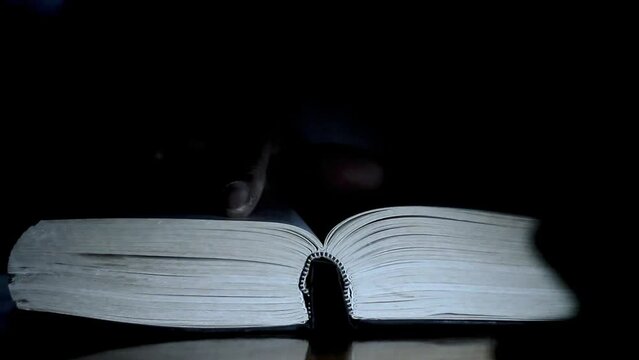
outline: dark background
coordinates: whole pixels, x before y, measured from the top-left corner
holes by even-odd
[[[3,216],[0,241],[3,267],[13,243],[28,226],[43,218],[119,216],[203,216],[223,214],[223,185],[242,176],[265,138],[275,139],[281,151],[272,158],[264,201],[294,207],[321,238],[343,218],[371,208],[395,205],[431,205],[475,208],[534,216],[542,220],[537,246],[579,296],[582,307],[578,318],[566,324],[524,330],[503,348],[535,355],[553,353],[590,352],[583,344],[599,342],[609,321],[603,309],[615,282],[601,271],[612,260],[607,253],[614,246],[609,225],[618,221],[605,202],[617,196],[609,181],[617,174],[612,160],[620,159],[606,142],[616,139],[603,124],[615,108],[602,96],[599,73],[594,72],[587,46],[597,35],[559,15],[540,18],[518,11],[500,22],[474,15],[472,10],[451,12],[442,19],[435,10],[418,19],[364,14],[363,10],[312,8],[294,16],[283,10],[267,15],[260,9],[231,9],[192,7],[188,5],[69,1],[56,10],[32,8],[16,1],[2,2],[3,58],[2,132]],[[373,191],[341,191],[326,185],[322,172],[324,161],[342,157],[374,160],[385,169],[382,187]],[[363,147],[340,144],[312,144],[298,125],[326,116],[367,144]],[[399,330],[403,336],[438,336],[438,328]],[[384,330],[372,335],[384,338]]]

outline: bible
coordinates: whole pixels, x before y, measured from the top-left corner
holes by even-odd
[[[29,228],[16,243],[10,255],[8,271],[11,275],[10,292],[18,308],[130,323],[174,327],[220,329],[304,326],[314,317],[309,298],[309,269],[315,260],[331,261],[339,270],[344,302],[350,319],[358,321],[538,321],[568,319],[576,313],[577,300],[536,250],[533,239],[539,221],[527,217],[475,210],[415,206],[383,208],[358,214],[336,225],[322,241],[299,221],[208,219],[173,219],[157,218],[44,220]]]

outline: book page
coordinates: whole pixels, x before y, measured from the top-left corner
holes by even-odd
[[[300,228],[283,223],[240,220],[156,219],[78,219],[43,221],[27,230],[13,247],[8,269],[15,279],[10,286],[11,294],[20,309],[52,312],[108,320],[161,326],[211,328],[235,328],[287,326],[305,323],[309,319],[305,301],[299,287],[299,278],[308,256],[321,245],[313,235]]]
[[[575,315],[578,305],[575,297],[534,247],[534,238],[538,223],[536,219],[484,211],[448,208],[422,207],[396,207],[373,210],[350,218],[333,229],[329,235],[325,249],[335,260],[345,277],[346,288],[344,292],[351,317],[368,320],[446,320],[537,321],[567,319]]]
[[[305,230],[310,233],[314,233],[311,229],[296,211],[290,208],[280,207],[258,207],[247,220],[263,221],[284,223],[298,227]]]

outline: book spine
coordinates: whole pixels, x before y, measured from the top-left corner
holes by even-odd
[[[322,258],[333,262],[338,268],[342,282],[342,287],[343,296],[348,313],[351,318],[353,317],[352,296],[351,282],[341,261],[331,254],[324,251],[319,251],[310,254],[307,258],[300,277],[299,286],[301,292],[307,297],[311,294],[307,285],[307,281],[312,261],[318,259]],[[311,306],[307,304],[307,309],[310,318],[312,316],[311,311]]]

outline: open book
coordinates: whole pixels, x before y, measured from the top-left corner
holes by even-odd
[[[575,314],[576,300],[535,250],[533,238],[538,222],[529,218],[472,210],[425,207],[397,207],[374,210],[353,216],[334,227],[323,243],[312,233],[302,227],[280,222],[256,221],[177,219],[94,219],[42,221],[25,232],[13,248],[9,262],[9,273],[13,276],[9,291],[19,308],[140,324],[200,328],[240,328],[303,325],[313,316],[308,303],[308,272],[313,260],[323,258],[333,262],[341,272],[344,299],[350,318],[362,320],[456,320],[527,321],[565,319]]]

